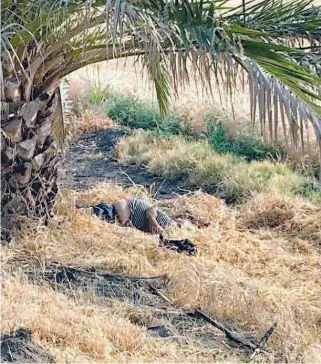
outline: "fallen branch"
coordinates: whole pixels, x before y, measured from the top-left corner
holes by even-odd
[[[180,308],[176,306],[178,305],[176,305],[166,296],[153,286],[154,285],[149,284],[149,286],[151,293],[155,294],[162,298],[163,300],[171,305],[176,308]]]
[[[217,321],[213,319],[209,316],[203,312],[199,310],[194,310],[193,315],[195,316],[203,319],[214,326],[225,334],[227,338],[237,343],[250,348],[254,350],[257,348],[257,345],[250,340],[250,339],[242,337],[241,335],[233,332],[225,327]]]
[[[274,324],[266,333],[262,338],[254,351],[251,355],[250,358],[250,363],[258,353],[260,353],[267,342],[271,337],[273,334],[277,326],[277,325],[275,322]]]
[[[250,357],[251,362],[255,356],[259,353],[263,351],[263,348],[267,342],[273,334],[276,328],[277,324],[275,323],[265,334],[260,341],[258,345],[257,345],[251,340],[242,336],[242,335],[236,333],[223,326],[223,325],[206,314],[200,310],[197,309],[192,312],[183,313],[188,316],[193,316],[199,318],[201,318],[215,327],[221,331],[225,334],[227,338],[241,345],[249,348],[254,350]],[[152,293],[156,294],[160,297],[166,302],[176,308],[180,308],[175,304],[165,295],[149,283],[149,285]]]
[[[77,273],[86,275],[90,277],[95,277],[99,276],[105,278],[111,277],[112,278],[116,278],[136,280],[145,281],[153,280],[164,279],[164,276],[160,276],[144,277],[135,276],[120,274],[113,273],[99,269],[91,268],[90,269],[82,268],[60,264],[61,263],[53,261],[48,264],[47,268],[56,268],[71,272],[72,273]]]

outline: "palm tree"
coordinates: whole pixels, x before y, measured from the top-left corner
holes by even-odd
[[[177,92],[179,85],[190,81],[189,61],[204,86],[211,90],[213,79],[231,95],[237,82],[249,83],[253,124],[258,119],[264,136],[268,129],[270,141],[279,139],[279,119],[283,129],[283,134],[287,142],[292,141],[297,148],[305,149],[308,125],[314,127],[319,144],[321,139],[320,104],[320,64],[317,60],[321,37],[321,7],[313,7],[310,0],[296,0],[287,3],[281,0],[244,1],[240,7],[229,7],[230,0],[1,0],[1,23],[1,148],[2,238],[11,230],[14,222],[24,216],[46,219],[50,216],[52,206],[57,193],[57,165],[61,151],[68,140],[68,129],[71,123],[67,105],[62,104],[64,90],[60,82],[63,77],[76,70],[89,64],[114,58],[134,56],[142,61],[154,83],[161,113],[167,112],[171,89]]]

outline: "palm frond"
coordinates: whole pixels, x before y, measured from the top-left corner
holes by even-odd
[[[277,38],[286,44],[295,41],[301,43],[305,41],[315,45],[320,44],[321,40],[321,6],[312,6],[313,1],[309,0],[296,0],[292,1],[272,0],[262,0],[253,5],[250,1],[245,1],[245,14],[243,9],[234,9],[229,13],[225,14],[225,19],[228,23],[238,27],[237,31],[241,33],[245,31],[252,31],[264,32],[273,38]]]
[[[168,111],[171,88],[177,93],[179,84],[184,84],[195,78],[200,85],[211,92],[213,79],[231,98],[244,74],[248,74],[253,122],[258,114],[262,132],[269,130],[270,140],[278,138],[278,119],[282,118],[282,125],[289,129],[294,142],[304,144],[302,137],[307,121],[311,122],[316,131],[316,135],[321,139],[320,126],[320,71],[319,56],[321,12],[320,7],[312,7],[309,0],[296,0],[289,2],[278,0],[245,1],[243,6],[233,7],[230,0],[36,0],[24,0],[14,3],[8,0],[3,0],[2,25],[8,32],[4,33],[7,57],[11,59],[16,75],[25,74],[22,78],[26,91],[26,99],[30,98],[33,82],[50,91],[62,77],[83,66],[99,61],[132,55],[143,60],[143,64],[154,83],[161,113]],[[20,24],[14,27],[9,24]]]

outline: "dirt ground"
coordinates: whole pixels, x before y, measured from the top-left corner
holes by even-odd
[[[43,348],[37,344],[32,341],[32,335],[30,331],[22,328],[17,330],[11,334],[6,334],[1,337],[1,341],[0,356],[2,362],[29,363],[54,363],[54,357]]]
[[[175,341],[182,340],[197,346],[199,350],[220,351],[228,349],[248,355],[252,352],[250,348],[230,339],[225,339],[223,333],[212,325],[196,315],[194,311],[184,311],[162,298],[163,292],[167,287],[167,280],[165,276],[151,277],[147,278],[113,273],[99,269],[67,266],[52,261],[43,269],[35,262],[25,271],[29,274],[29,279],[35,283],[45,280],[56,289],[70,296],[75,290],[80,290],[86,294],[93,294],[97,305],[109,305],[111,300],[128,303],[131,307],[131,312],[128,319],[134,324],[147,327],[147,331],[151,336]],[[228,330],[233,330],[233,320],[227,319],[222,322]],[[255,338],[248,333],[240,334],[246,340],[259,341],[259,338]]]
[[[155,176],[149,173],[146,168],[135,165],[121,165],[114,156],[113,150],[115,145],[120,138],[130,133],[130,129],[122,127],[114,127],[84,134],[81,139],[74,142],[69,149],[63,161],[61,186],[74,189],[83,189],[91,187],[99,182],[108,182],[117,183],[127,187],[135,185],[140,185],[147,189],[154,198],[159,199],[166,199],[181,195],[187,192],[183,186],[183,181],[172,181],[165,178]]]

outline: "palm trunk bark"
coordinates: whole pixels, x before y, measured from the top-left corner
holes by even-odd
[[[30,102],[23,102],[23,88],[15,79],[5,79],[5,101],[1,103],[1,242],[10,240],[14,231],[26,217],[40,219],[45,223],[51,215],[53,206],[58,190],[57,182],[58,174],[58,162],[60,158],[52,132],[53,122],[61,106],[59,90],[50,95],[33,87],[33,94]]]

